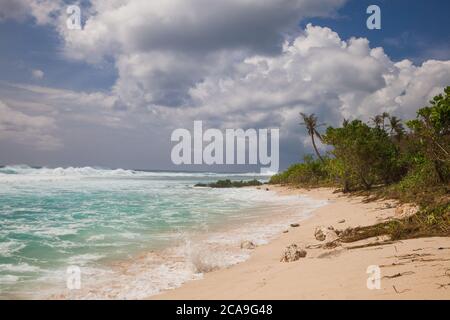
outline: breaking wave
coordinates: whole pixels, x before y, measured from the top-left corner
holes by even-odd
[[[238,174],[169,172],[156,172],[88,167],[78,168],[35,168],[23,165],[0,167],[0,297],[31,298],[64,297],[68,266],[79,266],[83,275],[83,289],[71,298],[90,299],[104,298],[125,299],[145,298],[163,290],[177,287],[189,280],[201,278],[205,273],[241,262],[249,257],[250,251],[241,249],[241,241],[251,241],[257,245],[263,244],[282,232],[289,223],[305,218],[313,209],[324,204],[319,201],[297,196],[280,196],[263,188],[224,189],[194,188],[194,183],[214,181],[218,179],[245,179],[251,177],[263,180],[268,178],[254,173]]]
[[[261,173],[252,172],[238,173],[225,173],[203,172],[181,172],[159,171],[129,170],[131,169],[112,169],[97,167],[72,167],[62,168],[64,167],[50,168],[45,167],[39,168],[31,167],[27,165],[10,165],[8,166],[0,167],[0,179],[6,180],[12,176],[20,176],[38,179],[39,177],[46,178],[64,178],[103,177],[137,177],[135,178],[144,177],[209,177],[213,178],[230,177],[268,177],[275,174],[271,172]]]

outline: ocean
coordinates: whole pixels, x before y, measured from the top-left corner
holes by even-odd
[[[240,249],[240,242],[247,240],[261,246],[278,235],[291,223],[308,217],[315,209],[327,203],[300,196],[281,196],[261,188],[220,189],[196,188],[193,184],[211,182],[221,179],[244,180],[257,179],[265,183],[270,177],[252,173],[234,174],[172,172],[150,172],[133,170],[92,168],[33,168],[22,165],[0,167],[0,299],[141,299],[179,286],[186,281],[200,279],[207,272],[232,265],[248,259],[252,250]],[[67,285],[73,266],[79,270],[80,287],[75,289]]]

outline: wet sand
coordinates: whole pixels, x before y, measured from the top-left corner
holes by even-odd
[[[306,195],[313,198],[329,200],[329,204],[316,210],[310,218],[299,222],[299,227],[286,226],[287,233],[283,233],[266,245],[259,246],[253,251],[249,260],[227,268],[207,273],[202,280],[190,281],[175,289],[148,298],[151,299],[384,299],[450,299],[450,238],[426,238],[396,241],[390,244],[369,246],[360,248],[351,248],[385,240],[386,239],[369,239],[341,245],[331,249],[317,248],[324,243],[315,239],[314,232],[318,226],[331,227],[341,230],[350,227],[370,225],[396,217],[396,203],[392,201],[380,201],[364,203],[362,197],[348,197],[326,188],[307,190],[273,186],[269,188],[283,195]],[[307,251],[306,257],[293,262],[279,262],[286,247],[295,243]],[[366,272],[379,266],[380,289],[376,289],[376,283],[368,278],[377,276]]]

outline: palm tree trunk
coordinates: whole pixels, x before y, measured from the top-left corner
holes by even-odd
[[[313,146],[316,153],[319,159],[324,163],[324,161],[319,152],[318,151],[317,147],[315,143],[314,134],[312,134],[311,137]]]

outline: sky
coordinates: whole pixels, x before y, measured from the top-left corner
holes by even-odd
[[[450,2],[445,0],[387,0],[381,1],[347,0],[166,0],[162,1],[114,0],[67,1],[59,0],[0,0],[0,165],[23,164],[52,167],[89,166],[167,170],[253,171],[253,166],[175,166],[171,160],[171,133],[178,128],[192,129],[194,120],[202,120],[205,127],[223,130],[227,128],[280,128],[280,169],[301,160],[304,155],[313,152],[310,140],[300,123],[299,112],[314,113],[327,125],[339,125],[344,118],[360,118],[367,121],[375,114],[386,111],[403,119],[413,119],[417,110],[450,83]],[[67,29],[67,6],[74,4],[81,8],[82,30]],[[381,30],[369,30],[366,25],[368,5],[377,4],[381,10]]]

